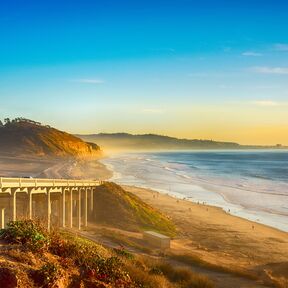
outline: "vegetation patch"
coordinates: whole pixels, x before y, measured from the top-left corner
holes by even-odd
[[[175,226],[168,217],[144,202],[136,196],[126,191],[120,186],[114,183],[105,183],[102,185],[97,187],[97,191],[94,195],[94,218],[96,222],[127,230],[134,231],[153,230],[172,237],[176,235],[176,230]]]
[[[145,256],[139,256],[133,260],[133,265],[127,265],[129,273],[133,274],[134,280],[138,283],[139,287],[162,287],[193,288],[211,288],[215,286],[207,277],[193,272],[192,270],[183,268],[175,267],[170,264],[162,259],[153,258]],[[151,286],[140,286],[147,282],[151,284]]]
[[[86,288],[90,287],[129,288],[153,288],[157,287],[168,288],[212,287],[208,279],[190,271],[182,271],[162,261],[155,261],[151,258],[133,254],[123,248],[115,249],[107,249],[96,243],[68,233],[62,233],[55,231],[50,233],[38,222],[27,220],[8,223],[7,228],[0,231],[1,237],[6,243],[0,251],[0,287],[15,287],[23,288],[30,287],[81,287]],[[30,257],[25,257],[26,253]],[[14,284],[10,286],[7,283]]]
[[[194,273],[190,269],[184,268],[176,268],[171,265],[164,262],[155,266],[150,272],[150,273],[154,273],[163,275],[167,277],[172,283],[176,283],[180,286],[178,287],[186,288],[190,287],[191,288],[210,288],[214,287],[213,283],[206,277],[202,275]]]
[[[134,255],[128,251],[123,248],[114,248],[113,251],[118,255],[126,258],[130,260],[133,260],[134,259]]]
[[[34,276],[35,281],[42,287],[54,287],[57,281],[61,276],[62,272],[60,266],[54,263],[49,263],[44,264],[39,270],[35,271]]]
[[[28,249],[34,252],[47,250],[50,242],[50,238],[49,238],[47,229],[38,221],[28,220],[23,221],[16,221],[12,222],[12,221],[7,224],[7,228],[0,231],[0,238],[14,244],[21,244]]]
[[[177,261],[193,266],[197,266],[201,267],[206,268],[212,271],[219,272],[227,273],[232,275],[242,277],[253,280],[258,280],[258,276],[256,275],[252,272],[239,270],[240,269],[234,269],[231,267],[226,267],[220,266],[204,261],[198,257],[197,256],[187,255],[170,255],[171,258]]]

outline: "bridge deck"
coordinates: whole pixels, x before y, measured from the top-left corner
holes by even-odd
[[[90,180],[81,180],[59,179],[44,179],[16,178],[6,178],[0,177],[0,193],[3,192],[5,193],[9,188],[49,188],[72,187],[93,187],[101,185],[102,181]],[[19,192],[23,192],[21,191],[19,189]]]

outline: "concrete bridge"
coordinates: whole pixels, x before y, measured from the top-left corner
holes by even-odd
[[[102,181],[79,180],[47,179],[10,178],[0,178],[0,225],[3,229],[8,221],[26,218],[31,219],[37,218],[45,221],[49,230],[52,225],[71,228],[75,227],[81,230],[81,226],[87,226],[88,218],[93,212],[93,196],[96,187],[102,184]]]

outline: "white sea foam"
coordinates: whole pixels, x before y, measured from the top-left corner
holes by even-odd
[[[111,158],[104,159],[102,162],[114,171],[113,180],[120,184],[139,186],[145,188],[149,188],[181,198],[187,198],[195,202],[204,202],[211,205],[221,207],[227,211],[229,209],[235,215],[275,227],[288,232],[288,207],[283,203],[288,203],[288,183],[281,181],[273,181],[265,179],[265,177],[252,177],[240,175],[233,175],[230,177],[226,177],[216,171],[212,173],[203,173],[203,169],[194,165],[188,166],[186,163],[165,161],[156,157],[148,157],[145,155],[126,154],[124,155],[116,155]],[[224,159],[223,163],[229,163],[234,162]],[[215,166],[214,161],[211,167]]]

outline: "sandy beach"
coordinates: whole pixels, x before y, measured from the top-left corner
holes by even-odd
[[[172,241],[172,252],[178,254],[187,254],[196,255],[208,262],[226,267],[233,267],[248,270],[266,271],[267,274],[274,273],[285,276],[288,280],[288,233],[257,223],[238,217],[229,214],[219,208],[200,204],[196,204],[189,201],[179,199],[166,195],[161,194],[152,190],[128,186],[124,186],[125,189],[138,196],[144,201],[168,215],[176,225],[178,230],[178,236]]]
[[[136,185],[131,184],[127,185],[122,185],[125,189],[141,198],[145,202],[158,209],[170,217],[176,225],[178,231],[178,235],[173,241],[172,247],[173,253],[180,254],[188,254],[195,255],[208,262],[227,267],[233,267],[248,270],[250,269],[269,273],[270,270],[277,271],[288,278],[288,233],[246,218],[233,215],[228,208],[224,208],[208,205],[204,205],[202,202],[183,200],[183,194],[181,198],[177,198],[177,194],[161,192],[152,190],[147,188],[141,188]],[[152,177],[157,178],[157,170],[153,170],[155,164],[152,162],[150,171],[143,170],[143,172]],[[139,166],[135,164],[135,174],[140,171]]]

